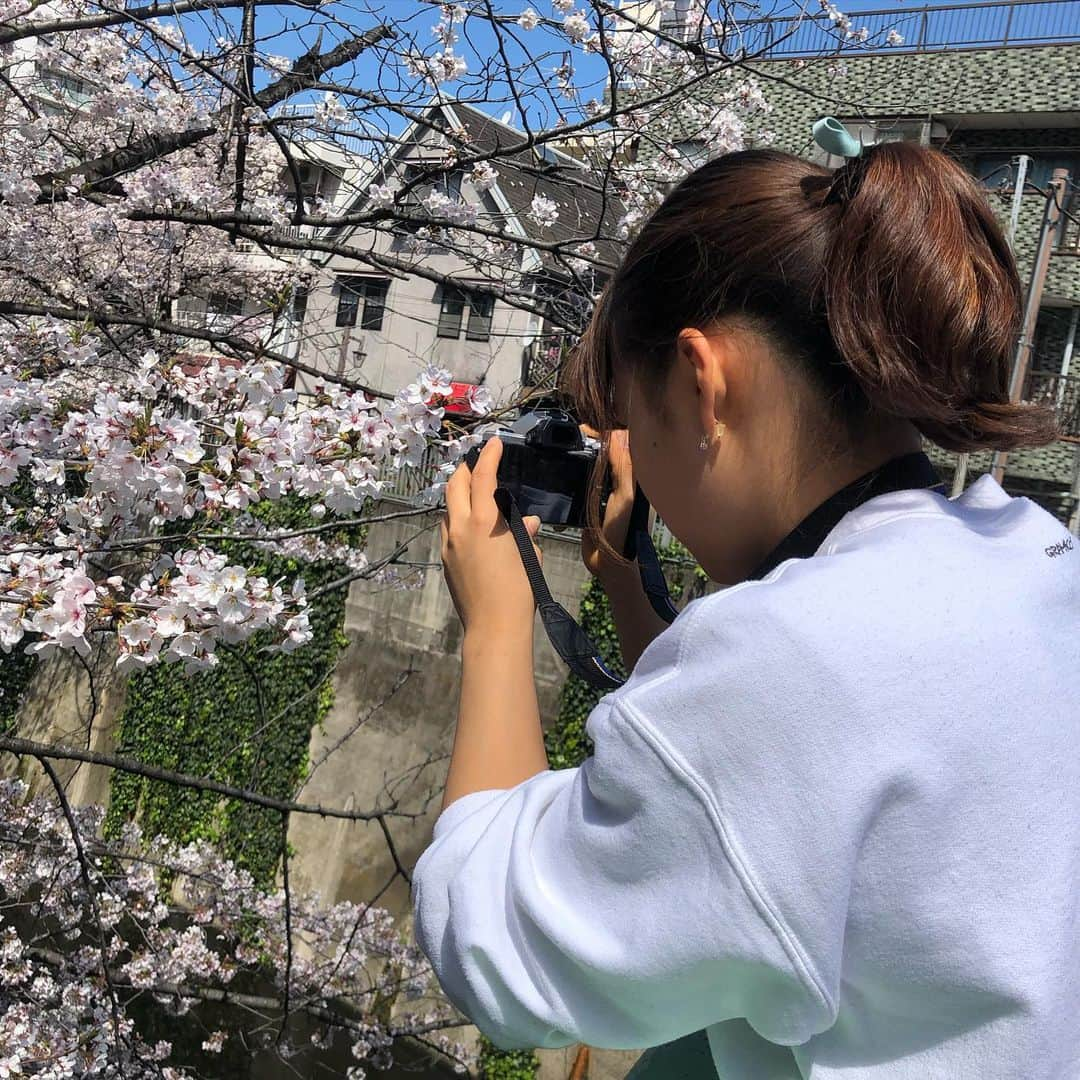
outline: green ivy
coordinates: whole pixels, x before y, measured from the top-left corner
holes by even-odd
[[[38,663],[37,654],[26,654],[21,643],[9,654],[0,653],[0,732],[8,732],[12,730],[16,715]]]
[[[545,733],[545,743],[549,764],[552,769],[572,768],[581,764],[594,750],[585,729],[587,718],[605,692],[591,686],[575,675],[569,674],[562,688],[556,720]],[[610,668],[621,677],[626,675],[619,648],[618,638],[606,594],[596,579],[592,577],[585,586],[580,606],[579,622]],[[540,1066],[533,1051],[501,1051],[482,1036],[481,1076],[488,1080],[532,1080]],[[703,592],[707,577],[682,545],[674,541],[658,551],[665,570],[673,600],[679,601],[688,587],[692,596]]]
[[[593,751],[592,743],[585,731],[587,718],[604,693],[572,674],[567,677],[560,695],[557,718],[544,735],[549,764],[552,769],[571,768],[580,765]],[[618,638],[606,594],[596,579],[592,578],[585,586],[580,607],[579,622],[608,665],[622,678],[626,675],[620,652]],[[691,595],[699,595],[703,590],[708,578],[681,544],[674,540],[657,551],[667,578],[672,599],[678,601],[689,587]]]
[[[480,1075],[486,1080],[533,1080],[539,1068],[539,1061],[532,1050],[516,1050],[510,1051],[498,1049],[486,1036],[480,1035]]]
[[[204,777],[278,798],[290,798],[308,768],[308,745],[312,728],[323,720],[333,701],[333,670],[340,650],[348,642],[342,630],[347,589],[337,588],[311,600],[308,613],[314,640],[292,653],[266,651],[271,635],[264,632],[237,646],[218,646],[219,663],[212,670],[188,677],[177,664],[160,664],[132,678],[119,724],[117,752],[149,764]],[[134,775],[114,773],[106,830],[114,835],[126,820],[138,818],[147,834],[162,834],[184,841],[199,838],[212,840],[263,884],[272,882],[280,857],[280,816],[277,812],[193,789],[183,789]],[[245,542],[221,542],[219,549],[253,572],[290,587],[294,577],[303,576],[309,594],[349,573],[338,563],[302,563]],[[254,512],[270,528],[284,529],[314,524],[303,501],[292,499],[260,505]],[[329,539],[363,543],[361,531],[342,532]]]

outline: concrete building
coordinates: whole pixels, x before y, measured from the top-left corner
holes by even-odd
[[[421,366],[431,361],[449,370],[456,382],[486,386],[497,402],[506,401],[524,385],[542,386],[552,373],[547,354],[556,334],[581,309],[564,264],[543,245],[595,242],[602,255],[611,258],[613,244],[597,239],[602,220],[608,236],[620,212],[574,156],[550,147],[530,147],[525,133],[462,102],[435,101],[420,122],[406,129],[348,209],[354,212],[371,208],[370,188],[412,185],[405,208],[417,207],[417,216],[430,220],[441,197],[466,206],[476,225],[536,242],[542,250],[485,241],[484,236],[442,243],[437,231],[405,221],[350,227],[328,235],[345,253],[311,254],[320,271],[307,298],[302,359],[310,366],[384,389],[396,389],[411,381]],[[469,147],[495,156],[496,179],[476,184],[471,173],[453,166],[442,130],[464,131]],[[556,219],[540,224],[532,204],[538,199],[555,205]]]

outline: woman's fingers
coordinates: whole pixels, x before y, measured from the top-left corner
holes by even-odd
[[[447,483],[445,491],[445,499],[448,516],[455,525],[467,519],[470,511],[471,499],[470,491],[472,478],[471,471],[465,462],[461,461]]]
[[[494,525],[498,518],[498,509],[494,499],[494,493],[498,484],[497,473],[502,451],[502,441],[496,436],[489,439],[483,448],[472,473],[471,507],[472,513],[481,524]]]

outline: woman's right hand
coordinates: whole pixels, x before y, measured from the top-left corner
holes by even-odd
[[[628,440],[628,432],[624,429],[616,429],[609,434],[608,461],[612,479],[612,489],[608,498],[600,532],[614,550],[621,553],[625,544],[634,499],[635,489]],[[628,580],[630,575],[637,579],[636,564],[617,560],[602,548],[597,531],[585,528],[582,533],[581,548],[583,562],[589,572],[603,583]],[[600,434],[586,425],[581,425],[582,433],[598,439]]]
[[[637,562],[618,560],[602,549],[596,531],[585,529],[582,535],[582,558],[587,569],[598,578],[609,600],[626,670],[632,670],[642,652],[652,640],[666,628],[667,623],[656,614],[644,592]],[[601,529],[602,535],[615,551],[622,553],[625,542],[636,491],[626,429],[617,429],[611,433],[607,455],[612,476],[612,489],[607,502]],[[583,433],[598,438],[595,431],[582,424]]]

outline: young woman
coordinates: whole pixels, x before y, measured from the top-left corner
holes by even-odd
[[[631,676],[588,717],[596,755],[574,771],[547,768],[532,674],[533,601],[517,552],[492,500],[501,445],[492,440],[472,473],[460,467],[448,485],[443,564],[464,629],[460,713],[442,810],[414,876],[415,931],[449,998],[501,1047],[653,1047],[704,1029],[720,1080],[1066,1080],[1080,1073],[1080,546],[1051,515],[984,476],[950,501],[920,450],[922,436],[952,451],[1046,443],[1055,433],[1046,411],[1007,399],[1022,294],[1013,261],[979,187],[943,153],[893,142],[871,148],[835,173],[785,153],[752,151],[719,157],[683,181],[646,224],[606,289],[578,357],[572,387],[584,418],[605,434],[618,483],[602,530],[584,545],[587,564],[609,591]],[[669,627],[650,613],[634,569],[616,557],[634,481],[721,589],[689,604]]]

